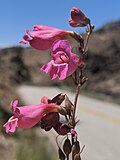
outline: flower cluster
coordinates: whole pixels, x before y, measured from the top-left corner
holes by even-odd
[[[26,33],[23,37],[24,41],[19,42],[22,44],[26,44],[29,43],[34,49],[41,50],[50,50],[51,57],[52,59],[48,63],[43,65],[40,70],[50,75],[50,77],[53,81],[56,77],[60,80],[64,80],[68,77],[72,77],[72,79],[76,87],[76,92],[75,96],[74,103],[72,103],[66,94],[59,94],[52,99],[45,96],[41,99],[41,103],[36,105],[26,106],[18,106],[18,100],[11,101],[10,107],[13,113],[13,115],[4,125],[6,133],[12,132],[13,134],[16,130],[16,128],[30,128],[34,126],[39,123],[42,129],[46,131],[53,129],[60,135],[66,135],[71,134],[71,142],[68,137],[65,139],[62,150],[57,141],[58,147],[59,159],[63,160],[67,157],[68,160],[71,152],[72,154],[72,160],[81,160],[80,153],[81,153],[80,148],[79,142],[77,139],[77,132],[75,131],[75,127],[77,123],[76,116],[76,110],[78,97],[81,86],[85,83],[87,79],[83,73],[85,61],[85,57],[87,49],[87,45],[90,35],[92,31],[92,27],[90,21],[80,9],[76,7],[73,7],[70,12],[69,25],[72,27],[87,27],[86,33],[87,35],[85,40],[80,34],[72,31],[63,30],[42,25],[35,25],[31,32],[26,28]],[[74,39],[78,44],[79,54],[75,54],[72,49],[73,49],[69,41],[70,39]],[[60,121],[60,116],[64,117],[65,121],[64,123]],[[64,105],[62,104],[64,100]]]

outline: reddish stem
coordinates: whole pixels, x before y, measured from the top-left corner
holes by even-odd
[[[75,126],[75,115],[77,103],[80,90],[81,84],[79,82],[76,90],[76,91],[74,103],[74,107],[72,121],[72,125],[74,129]]]
[[[88,25],[87,28],[88,32],[87,33],[85,42],[83,50],[83,54],[87,53],[86,52],[87,47],[90,36],[92,32],[92,27],[90,23],[88,28]]]

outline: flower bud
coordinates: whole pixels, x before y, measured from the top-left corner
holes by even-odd
[[[65,95],[61,93],[56,96],[51,100],[49,100],[49,103],[57,103],[55,104],[59,105],[64,101],[65,97]]]
[[[72,155],[74,156],[80,152],[80,148],[79,141],[75,141],[72,147]]]
[[[54,127],[53,127],[56,132],[60,135],[65,135],[70,132],[70,129],[67,125],[60,122]]]
[[[74,160],[81,160],[80,154],[79,153],[74,156]]]
[[[71,115],[71,113],[73,110],[73,105],[69,98],[66,96],[65,103],[65,108],[66,110],[68,115]]]
[[[90,23],[90,19],[86,17],[84,13],[78,8],[77,7],[73,7],[71,10],[71,19],[70,17],[69,22],[70,26],[75,27],[81,27],[85,26]]]
[[[58,110],[58,112],[62,115],[66,115],[67,113],[66,109],[64,107],[60,106]]]
[[[71,10],[71,18],[77,23],[79,23],[79,21],[83,21],[86,16],[85,15],[79,8],[75,7],[74,6]]]
[[[58,150],[59,159],[61,160],[65,160],[65,155],[61,149],[60,146]]]
[[[45,131],[49,131],[51,128],[56,126],[59,122],[59,114],[57,113],[52,112],[50,113],[45,115],[41,120],[41,128],[45,130]]]
[[[64,143],[63,145],[63,149],[65,154],[68,155],[72,152],[71,151],[72,146],[70,140],[67,138]]]

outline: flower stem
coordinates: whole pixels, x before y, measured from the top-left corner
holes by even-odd
[[[74,103],[73,115],[72,120],[72,125],[74,129],[75,126],[75,115],[77,103],[80,90],[81,85],[79,81],[77,88],[76,87],[76,91]]]
[[[67,160],[69,160],[69,154],[66,155]]]
[[[88,27],[87,25],[87,29],[88,31],[86,37],[85,44],[84,42],[83,54],[85,54],[87,50],[87,47],[90,36],[92,32],[92,27],[90,23]]]
[[[79,74],[78,79],[78,84],[76,81],[76,76],[75,79],[72,75],[72,78],[74,82],[75,85],[77,85],[75,97],[74,104],[73,114],[72,121],[72,125],[74,129],[75,125],[75,115],[77,103],[80,90],[80,87],[85,83],[87,79],[85,78],[83,82],[83,74],[82,73],[83,69],[81,69],[78,74]],[[88,30],[85,42],[83,47],[82,54],[85,55],[87,50],[87,47],[90,36],[92,32],[92,27],[90,23],[89,24],[87,27],[87,31]],[[76,75],[76,72],[75,73]]]
[[[71,76],[73,81],[76,87],[78,85],[76,81],[76,77],[75,79],[76,75],[76,73],[74,78],[73,73]]]

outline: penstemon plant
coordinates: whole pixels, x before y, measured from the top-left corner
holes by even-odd
[[[75,160],[81,160],[81,154],[84,146],[80,150],[80,144],[78,139],[78,135],[75,127],[76,127],[78,121],[76,118],[76,111],[78,98],[81,86],[85,83],[87,79],[84,75],[85,63],[85,58],[88,47],[88,41],[93,29],[90,19],[86,17],[84,13],[79,9],[77,7],[73,7],[70,12],[71,15],[69,19],[69,25],[72,27],[86,27],[86,34],[85,39],[78,33],[72,31],[62,30],[42,25],[35,25],[33,31],[26,30],[26,34],[23,37],[24,41],[19,42],[22,44],[26,44],[29,43],[32,47],[38,50],[46,50],[50,49],[51,53],[52,60],[46,64],[41,67],[41,71],[45,72],[45,73],[50,75],[51,80],[58,78],[59,80],[63,80],[69,77],[73,79],[73,84],[76,88],[76,94],[75,92],[74,102],[72,102],[66,94],[60,93],[51,99],[45,96],[42,97],[40,104],[28,106],[18,106],[18,100],[13,100],[10,105],[10,107],[14,115],[4,124],[5,129],[7,133],[12,132],[13,134],[16,130],[16,128],[30,128],[40,122],[41,129],[48,131],[54,129],[58,134],[56,141],[58,148],[58,154],[60,160],[70,159]],[[76,54],[72,51],[72,47],[69,41],[73,39],[77,42],[78,52],[80,53]],[[58,141],[58,135],[65,136],[62,147]],[[62,115],[65,119],[64,123],[59,120]]]

